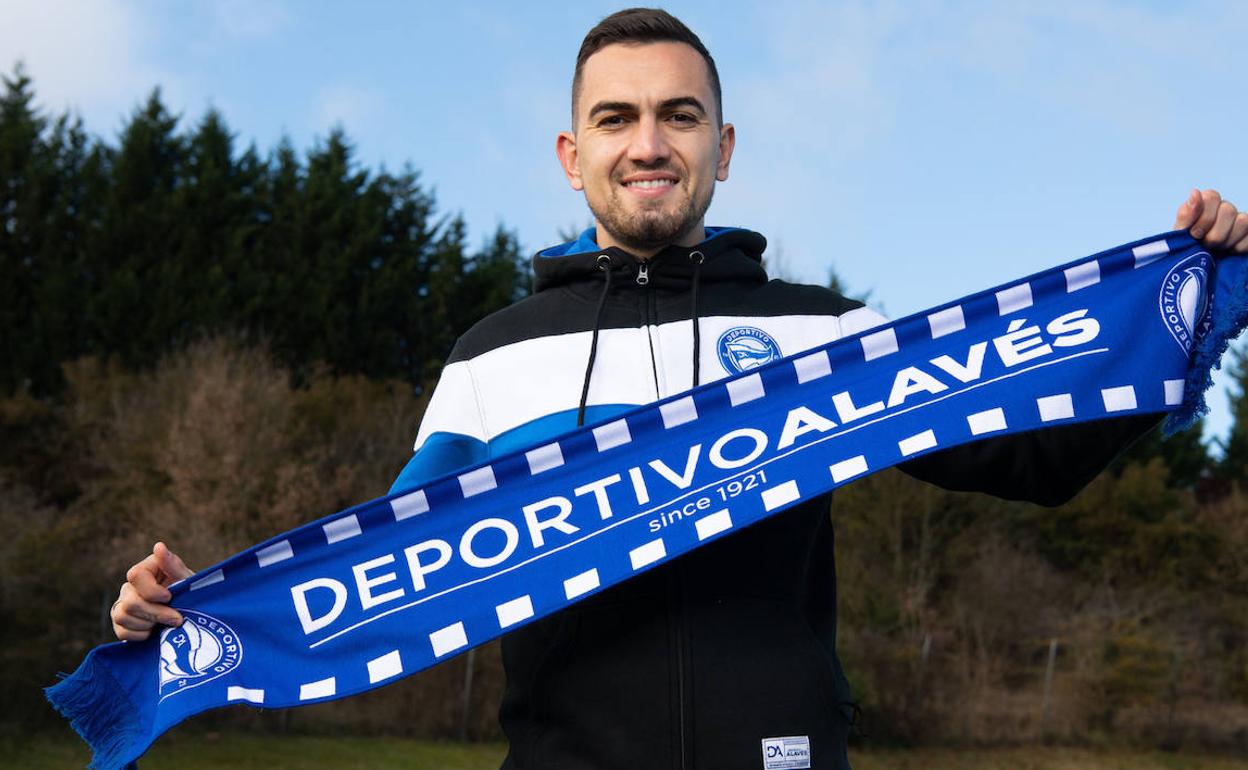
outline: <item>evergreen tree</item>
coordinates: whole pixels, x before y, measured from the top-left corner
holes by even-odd
[[[167,295],[161,299],[164,304],[163,315],[175,338],[184,340],[194,336],[196,329],[217,330],[228,326],[235,302],[237,273],[248,263],[235,240],[252,202],[247,192],[255,180],[244,179],[233,158],[233,138],[219,113],[210,110],[187,143],[185,162],[172,203],[179,229],[176,244],[166,263]]]
[[[300,227],[298,259],[304,262],[295,269],[304,279],[290,308],[292,322],[280,334],[292,334],[305,343],[311,355],[303,360],[323,360],[342,371],[366,371],[356,350],[359,327],[356,316],[358,306],[355,300],[363,287],[371,242],[375,240],[380,228],[361,200],[367,185],[367,172],[357,169],[352,157],[353,150],[341,130],[334,130],[323,144],[308,154]]]
[[[516,234],[500,225],[486,243],[484,247],[473,259],[473,270],[466,287],[475,317],[479,317],[519,299],[529,293],[530,279],[528,264]]]
[[[160,98],[159,90],[154,90],[142,108],[138,109],[122,131],[120,145],[112,162],[112,177],[98,238],[93,246],[87,273],[89,334],[98,351],[118,356],[122,363],[132,367],[152,364],[160,355],[188,339],[190,330],[182,323],[181,303],[187,303],[184,284],[177,279],[182,270],[174,261],[184,235],[174,198],[186,164],[186,143],[174,133],[179,119],[168,112]]]
[[[419,187],[417,173],[408,169],[396,176],[383,173],[369,185],[369,198],[373,203],[379,227],[367,265],[367,281],[359,299],[359,338],[357,344],[371,371],[400,377],[419,384],[427,374],[424,368],[428,356],[423,352],[422,319],[425,308],[419,293],[428,279],[428,255],[436,235],[430,221],[434,207],[433,199]]]
[[[102,168],[100,154],[89,146],[80,122],[65,115],[50,121],[34,109],[31,82],[19,65],[12,77],[3,77],[5,93],[0,99],[0,277],[0,388],[7,390],[21,385],[41,392],[55,386],[60,380],[59,362],[82,351],[81,307],[85,296],[81,278],[88,234],[97,220],[97,209],[88,191],[98,189]]]
[[[310,281],[305,275],[308,267],[300,252],[304,174],[300,159],[288,140],[283,139],[262,168],[255,208],[242,236],[242,241],[249,244],[249,269],[241,271],[238,285],[240,297],[234,312],[241,327],[261,336],[280,361],[293,368],[301,358],[299,341],[296,334],[278,334],[279,330],[291,324],[291,317],[299,311],[300,289]]]
[[[456,339],[480,318],[519,299],[528,292],[529,274],[516,235],[500,225],[480,251],[469,254],[466,226],[461,216],[456,216],[450,222],[435,245],[426,301],[430,308],[425,317],[442,320],[440,325],[429,325],[425,357],[430,375],[436,375],[442,361],[449,353]]]
[[[265,159],[252,146],[240,155],[223,116],[212,110],[185,132],[154,90],[124,125],[115,148],[86,136],[79,122],[64,117],[51,122],[36,111],[30,79],[20,70],[7,79],[0,113],[0,335],[0,388],[26,385],[43,394],[60,386],[60,363],[85,354],[114,358],[127,369],[145,368],[197,338],[222,331],[243,334],[268,344],[279,360],[301,379],[320,363],[337,372],[403,378],[418,387],[435,374],[457,336],[480,317],[521,295],[526,278],[515,236],[500,226],[479,252],[469,253],[466,224],[458,216],[436,220],[434,202],[410,167],[397,175],[360,168],[346,134],[337,129],[302,158],[285,140]]]
[[[35,392],[48,392],[60,386],[62,378],[60,363],[81,355],[89,349],[86,321],[83,310],[89,299],[87,279],[91,242],[100,225],[107,182],[108,166],[104,150],[89,141],[80,120],[62,116],[54,123],[44,145],[55,165],[55,190],[43,212],[44,218],[42,245],[34,315],[29,319],[37,357],[28,370]]]
[[[1127,465],[1146,465],[1154,458],[1160,459],[1166,469],[1171,486],[1189,490],[1198,490],[1211,474],[1213,462],[1202,436],[1204,424],[1203,419],[1186,430],[1164,439],[1160,423],[1139,439],[1116,460],[1112,467],[1113,472],[1120,474]]]
[[[1237,484],[1241,490],[1248,491],[1248,348],[1241,346],[1230,351],[1231,363],[1229,370],[1234,382],[1230,396],[1232,401],[1232,424],[1223,446],[1223,456],[1218,466],[1218,477],[1227,484]]]
[[[425,332],[422,336],[424,366],[434,372],[450,350],[459,333],[471,322],[466,316],[467,310],[461,301],[462,280],[469,265],[466,224],[459,215],[450,220],[433,246],[424,305]]]
[[[30,80],[19,65],[13,77],[3,77],[5,92],[0,102],[0,276],[0,355],[5,363],[3,385],[8,389],[21,383],[38,364],[32,358],[30,319],[35,315],[34,299],[39,267],[37,257],[39,249],[39,208],[49,172],[42,156],[40,140],[45,128],[45,120],[34,111]]]

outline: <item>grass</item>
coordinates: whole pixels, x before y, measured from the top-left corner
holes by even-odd
[[[496,770],[507,750],[504,744],[456,744],[386,737],[265,736],[249,734],[185,733],[165,737],[143,758],[142,767],[167,767],[185,770],[401,770]],[[851,756],[856,770],[1248,770],[1248,759],[1212,755],[1121,750],[1115,751],[1052,747],[1024,747],[987,749],[935,749],[858,751]],[[67,770],[85,767],[89,757],[84,745],[67,735],[60,736],[44,735],[17,741],[9,739],[0,744],[0,766],[17,770]]]
[[[1248,770],[1248,760],[1229,756],[1192,753],[1172,753],[1123,749],[1111,750],[1040,746],[985,749],[949,749],[877,750],[850,754],[855,770]]]
[[[385,737],[326,737],[204,733],[175,735],[163,738],[141,759],[140,768],[175,768],[182,770],[305,770],[497,770],[506,752],[504,744],[458,744]],[[0,766],[17,770],[65,770],[85,768],[90,755],[83,743],[67,735],[61,738],[41,737],[5,747],[0,757]]]

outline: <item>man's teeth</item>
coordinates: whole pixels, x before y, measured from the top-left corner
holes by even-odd
[[[675,180],[665,179],[658,179],[654,180],[644,180],[627,182],[625,186],[638,187],[644,189],[651,189],[660,187],[671,186],[675,184]]]

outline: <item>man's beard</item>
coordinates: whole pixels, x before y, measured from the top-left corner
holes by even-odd
[[[690,196],[683,197],[675,212],[644,208],[634,212],[626,212],[622,205],[609,205],[601,211],[589,202],[589,207],[599,225],[619,244],[631,251],[653,251],[681,240],[699,225],[710,205],[713,192],[713,187],[702,202]],[[610,203],[617,202],[614,197]]]

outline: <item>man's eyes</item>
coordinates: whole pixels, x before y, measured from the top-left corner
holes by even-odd
[[[682,112],[677,113],[673,113],[665,117],[666,121],[684,127],[697,125],[699,121],[697,116],[690,113]],[[621,127],[633,119],[629,116],[617,114],[605,116],[598,121],[596,125],[603,128],[612,128]]]

